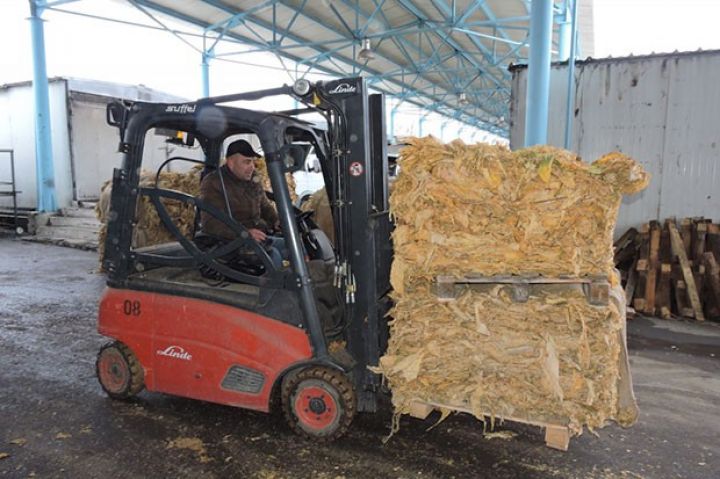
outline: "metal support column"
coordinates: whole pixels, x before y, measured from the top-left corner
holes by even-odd
[[[572,140],[572,132],[574,108],[575,76],[575,64],[577,44],[577,37],[578,33],[577,26],[577,5],[580,0],[573,0],[572,11],[571,34],[571,39],[570,52],[568,60],[568,81],[566,103],[566,114],[565,137],[565,142],[564,147],[569,150]]]
[[[395,116],[400,103],[399,103],[394,107],[392,108],[390,114],[389,135],[388,137],[393,144],[395,143],[395,136],[394,132],[395,122]]]
[[[563,13],[560,17],[559,27],[558,50],[558,60],[563,61],[569,59],[571,38],[572,31],[571,4],[571,0],[565,0],[563,4]]]
[[[210,97],[209,76],[209,62],[211,55],[207,52],[203,52],[202,55],[201,71],[202,73],[202,97]]]
[[[551,54],[552,25],[553,17],[552,13],[553,5],[552,0],[532,0],[531,9],[530,42],[530,52],[528,72],[526,103],[525,134],[525,147],[537,144],[543,144],[547,142],[547,129],[549,94],[549,85]]]
[[[45,53],[43,20],[41,18],[46,5],[46,0],[29,0],[31,15],[29,19],[31,27],[33,58],[33,89],[35,109],[35,143],[37,190],[37,210],[41,212],[52,212],[57,210],[51,132],[49,104],[49,93]]]

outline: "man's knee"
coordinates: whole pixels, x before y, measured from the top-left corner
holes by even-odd
[[[274,266],[278,269],[282,269],[283,263],[283,258],[280,252],[276,247],[272,246],[268,249],[268,253],[272,261]]]

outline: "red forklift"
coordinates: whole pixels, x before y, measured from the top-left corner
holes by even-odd
[[[109,279],[99,308],[98,331],[113,340],[101,348],[95,365],[100,384],[110,397],[125,400],[143,389],[266,412],[279,403],[292,429],[301,435],[326,442],[345,434],[356,413],[377,411],[382,379],[367,367],[376,366],[388,343],[387,313],[390,307],[391,225],[388,212],[388,169],[383,95],[369,94],[363,78],[350,78],[326,82],[297,81],[294,85],[248,93],[205,98],[182,104],[115,102],[107,106],[107,122],[119,130],[122,164],[113,174],[104,264]],[[202,148],[204,161],[181,156],[170,157],[158,168],[158,174],[170,162],[201,163],[203,175],[220,167],[224,142],[238,135],[257,135],[264,155],[282,231],[289,253],[289,264],[277,269],[264,249],[229,213],[185,192],[140,185],[146,135],[163,130],[183,132],[181,143]],[[302,168],[310,150],[320,162],[334,220],[335,244],[291,203],[285,174]],[[176,241],[147,247],[132,247],[138,201],[145,196]],[[229,103],[281,95],[293,97],[301,108],[280,112],[266,112],[233,107]],[[219,220],[237,234],[233,241],[212,239],[202,232],[201,211]],[[167,211],[170,203],[194,210],[196,221],[192,232],[183,232]],[[309,113],[321,121],[307,121]]]

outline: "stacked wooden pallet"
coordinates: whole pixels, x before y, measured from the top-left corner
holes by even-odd
[[[620,271],[625,289],[628,306],[632,306],[636,312],[668,318],[675,316],[691,318],[701,321],[707,318],[720,319],[720,227],[711,220],[700,217],[682,219],[679,224],[675,218],[668,218],[662,225],[657,221],[652,221],[642,226],[639,231],[632,227],[614,244],[615,264]]]

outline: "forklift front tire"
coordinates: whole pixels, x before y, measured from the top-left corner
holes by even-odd
[[[327,442],[333,441],[346,433],[354,417],[356,410],[356,399],[352,384],[345,374],[340,371],[325,367],[312,366],[288,377],[283,383],[281,396],[284,414],[290,426],[297,434],[316,441]]]
[[[113,399],[127,399],[136,395],[144,388],[143,369],[133,352],[125,345],[118,341],[105,344],[98,353],[96,364],[96,373],[101,386],[106,393]]]

